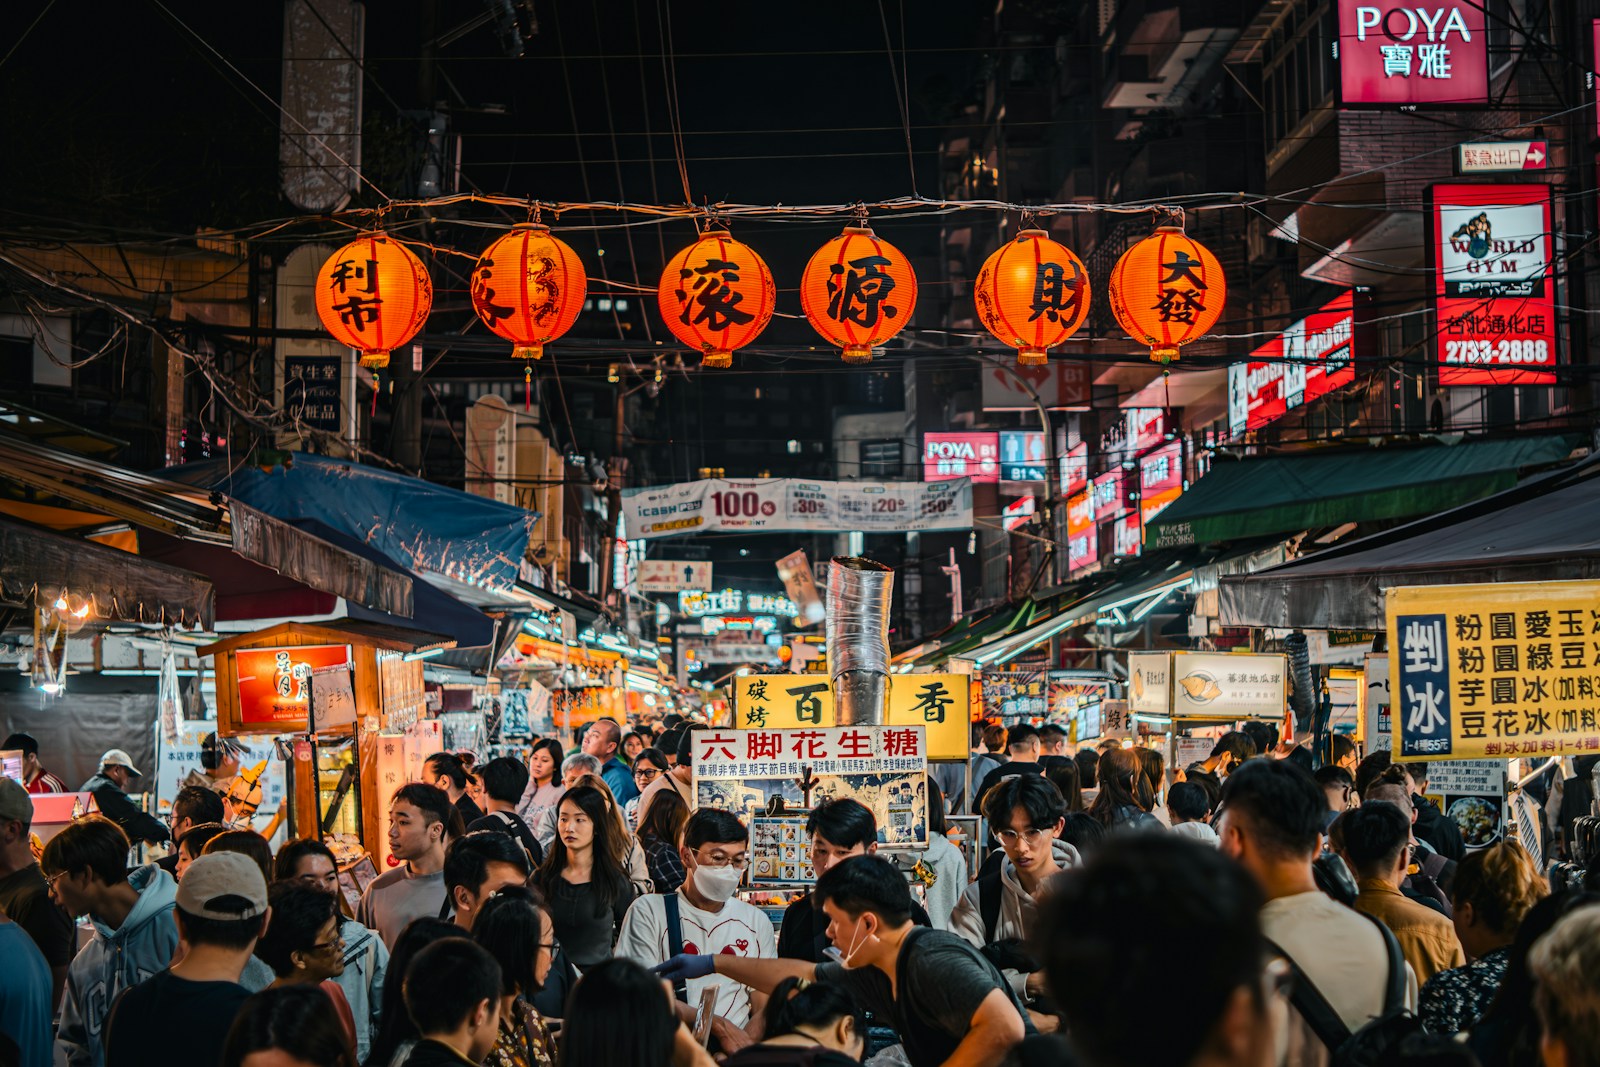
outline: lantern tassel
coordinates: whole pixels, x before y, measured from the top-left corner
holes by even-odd
[[[525,412],[531,412],[531,381],[532,375],[531,368],[531,364],[525,364]]]

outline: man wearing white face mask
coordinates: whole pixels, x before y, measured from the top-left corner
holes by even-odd
[[[685,825],[679,852],[688,875],[677,893],[641,895],[629,908],[618,938],[616,953],[651,968],[681,954],[726,956],[753,959],[776,959],[777,951],[772,923],[760,910],[733,896],[747,867],[748,833],[741,821],[726,811],[703,808],[695,812]],[[677,984],[677,1011],[691,1025],[704,989],[713,988],[718,992],[711,1034],[723,1052],[734,1052],[758,1038],[766,996],[724,976],[708,975]]]

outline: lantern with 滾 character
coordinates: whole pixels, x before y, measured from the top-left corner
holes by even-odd
[[[1118,322],[1134,340],[1149,346],[1151,359],[1165,364],[1179,357],[1180,347],[1209,332],[1219,319],[1226,300],[1226,283],[1219,261],[1207,248],[1186,235],[1180,227],[1163,226],[1125,252],[1113,269],[1108,287],[1112,311]]]
[[[362,365],[378,370],[388,365],[390,351],[412,340],[431,312],[433,287],[424,263],[404,245],[380,233],[364,234],[338,250],[325,262],[317,278],[314,299],[321,323],[338,342],[360,351]]]
[[[1071,337],[1081,326],[1089,309],[1091,291],[1086,267],[1074,253],[1039,229],[1024,229],[987,259],[977,277],[974,295],[979,320],[1000,341],[1017,349],[1020,365],[1046,364],[1048,350]]]
[[[666,265],[658,286],[658,305],[667,327],[680,341],[703,354],[702,362],[705,367],[729,367],[733,351],[754,341],[770,322],[775,307],[776,289],[770,269],[758,254],[720,229],[707,230],[696,242],[676,254]]]
[[[845,362],[870,362],[873,348],[883,345],[910,321],[916,303],[917,281],[907,256],[890,243],[877,237],[869,227],[853,225],[821,247],[809,260],[801,279],[801,304],[808,321],[824,339],[841,348]]]

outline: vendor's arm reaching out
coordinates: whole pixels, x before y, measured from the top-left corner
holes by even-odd
[[[728,977],[763,994],[769,994],[784,979],[793,977],[809,981],[815,980],[816,965],[807,962],[788,959],[764,959],[746,958],[729,954],[713,955],[679,955],[653,968],[657,975],[671,982],[706,977],[714,973]]]

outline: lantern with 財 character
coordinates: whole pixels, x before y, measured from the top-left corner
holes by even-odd
[[[1176,359],[1182,346],[1209,332],[1219,319],[1226,301],[1226,282],[1219,261],[1207,248],[1186,235],[1180,227],[1163,226],[1125,252],[1113,268],[1108,287],[1112,311],[1119,324],[1136,341],[1149,346],[1151,359],[1164,364]]]
[[[335,252],[324,264],[316,280],[314,301],[321,323],[338,342],[360,351],[362,365],[379,370],[388,364],[390,352],[411,340],[419,331],[431,311],[433,287],[425,264],[404,245],[380,233],[364,234]]]
[[[801,282],[801,304],[808,321],[824,339],[841,348],[845,362],[869,362],[873,351],[899,332],[911,319],[917,298],[917,280],[906,255],[865,226],[852,226],[820,248],[805,266]]]
[[[769,268],[759,255],[721,229],[711,229],[668,261],[658,285],[658,303],[664,323],[681,342],[702,353],[702,364],[707,367],[730,367],[732,351],[753,342],[772,319],[777,291]]]
[[[587,278],[583,265],[571,247],[551,234],[548,227],[536,222],[521,223],[492,243],[480,256],[472,274],[471,297],[475,313],[493,333],[512,343],[512,358],[528,361],[540,359],[545,345],[563,335],[573,325],[586,300]]]
[[[1086,267],[1072,251],[1050,238],[1044,229],[1024,229],[990,256],[978,273],[973,295],[979,319],[998,340],[1017,349],[1020,365],[1046,364],[1048,350],[1071,337],[1081,326],[1089,309],[1091,291]]]

